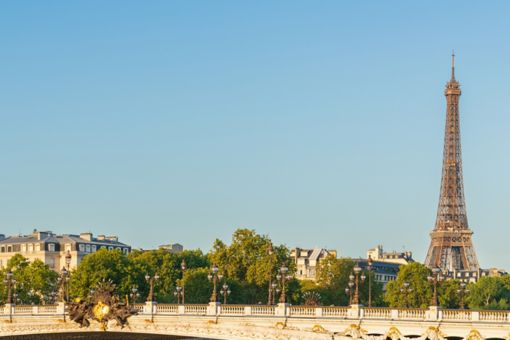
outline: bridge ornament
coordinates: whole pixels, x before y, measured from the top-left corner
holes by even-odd
[[[466,340],[484,340],[484,338],[477,329],[472,329],[468,335],[467,334]]]
[[[101,329],[106,330],[108,327],[108,322],[111,320],[115,320],[117,324],[122,329],[127,324],[127,320],[129,317],[138,313],[136,310],[132,309],[126,304],[122,303],[118,297],[113,294],[115,286],[111,281],[103,281],[98,284],[89,301],[79,300],[69,303],[69,318],[81,326],[90,327],[90,319],[99,322]]]

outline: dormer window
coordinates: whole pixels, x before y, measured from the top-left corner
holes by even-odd
[[[85,250],[85,245],[83,244],[79,244],[79,250],[80,252],[84,252]]]
[[[48,246],[48,251],[53,252],[55,251],[55,244],[53,243],[49,243]]]

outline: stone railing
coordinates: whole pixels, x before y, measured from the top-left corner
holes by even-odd
[[[510,311],[474,310],[464,310],[442,309],[434,306],[428,309],[364,307],[359,305],[353,305],[348,307],[326,306],[293,306],[286,304],[279,304],[274,306],[264,305],[222,305],[218,303],[176,305],[178,304],[160,304],[148,302],[144,304],[132,304],[133,308],[143,315],[179,315],[202,316],[267,317],[308,318],[367,320],[391,320],[465,322],[469,323],[476,322],[510,324]],[[0,306],[0,317],[9,317],[14,318],[25,315],[50,315],[63,316],[65,306],[61,303],[57,305],[8,305]]]

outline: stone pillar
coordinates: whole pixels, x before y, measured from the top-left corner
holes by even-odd
[[[219,314],[219,310],[220,304],[219,302],[210,302],[207,308],[207,311],[206,315],[211,316],[215,316]]]
[[[179,305],[177,310],[179,311],[177,313],[181,315],[185,314],[185,306],[183,305]]]
[[[32,308],[32,314],[34,315],[38,315],[39,313],[39,306],[37,305],[33,305]]]
[[[426,320],[429,321],[440,321],[441,319],[441,308],[438,306],[429,306],[429,308],[426,312]]]
[[[14,314],[14,310],[13,306],[15,305],[7,303],[4,306],[4,315],[9,315],[10,313]]]
[[[323,311],[322,307],[316,307],[315,310],[315,316],[318,317],[322,317],[323,315]]]
[[[398,309],[391,309],[391,319],[393,320],[397,320],[399,317],[399,313]]]
[[[151,315],[156,314],[157,310],[157,302],[153,301],[146,301],[143,310],[143,314],[146,314]]]
[[[480,312],[478,311],[471,311],[471,321],[479,321],[480,319]]]
[[[253,315],[252,314],[252,307],[250,306],[245,306],[244,309],[244,315],[249,316]]]
[[[63,315],[65,312],[65,303],[63,302],[58,302],[57,305],[56,313],[59,315]]]
[[[350,305],[350,307],[347,312],[347,318],[352,319],[361,319],[359,318],[363,317],[363,305],[357,304],[352,304],[354,305]]]
[[[275,315],[277,316],[281,316],[283,317],[288,316],[289,310],[288,306],[290,306],[286,303],[278,303],[276,307],[275,308]]]

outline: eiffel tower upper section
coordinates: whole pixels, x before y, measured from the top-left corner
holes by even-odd
[[[455,57],[453,53],[452,60],[451,80],[446,84],[445,95],[447,103],[442,175],[439,203],[435,227],[431,234],[431,242],[425,263],[429,267],[437,267],[446,272],[461,270],[477,271],[479,266],[471,238],[472,232],[469,228],[466,210],[464,194],[462,168],[459,108],[459,100],[461,93],[459,82],[455,78]]]
[[[461,94],[460,85],[455,78],[455,74],[454,55],[452,55],[452,68],[451,79],[447,84],[445,90],[447,105],[444,145],[442,177],[437,217],[435,226],[435,230],[446,230],[469,229],[466,211],[464,194],[462,168],[460,128],[459,109],[459,99]]]

